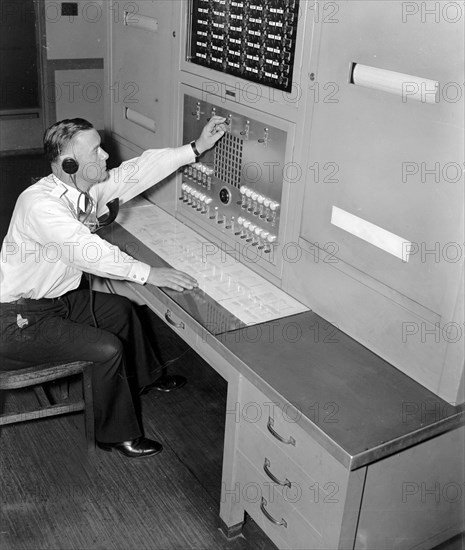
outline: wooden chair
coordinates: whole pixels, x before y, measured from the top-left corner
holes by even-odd
[[[0,371],[0,391],[22,388],[32,386],[39,402],[40,408],[29,411],[14,413],[9,412],[0,415],[0,426],[84,410],[85,414],[85,426],[88,451],[93,451],[95,447],[94,416],[91,375],[92,362],[84,361],[77,361],[69,363],[50,363],[19,369],[7,371]],[[83,392],[83,399],[74,402],[51,404],[41,384],[57,380],[77,374],[82,374]],[[67,382],[62,387],[61,397],[65,400],[68,396],[68,387]]]

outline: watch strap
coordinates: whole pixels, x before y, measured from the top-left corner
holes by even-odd
[[[190,144],[194,153],[196,157],[200,157],[200,154],[196,146],[195,140],[191,142],[190,143]]]

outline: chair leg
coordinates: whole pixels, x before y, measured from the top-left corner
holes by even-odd
[[[92,366],[84,367],[83,374],[83,394],[85,405],[85,425],[87,445],[88,451],[93,452],[95,451],[95,429],[94,412],[92,386],[92,375],[91,370]]]

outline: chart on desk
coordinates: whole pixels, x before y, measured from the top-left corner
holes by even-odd
[[[224,249],[205,239],[182,223],[156,206],[148,203],[144,205],[123,209],[118,219],[118,223],[174,268],[188,273],[197,279],[200,288],[234,316],[247,325],[251,325],[268,321],[307,311],[308,308],[238,261],[234,254],[230,254]]]

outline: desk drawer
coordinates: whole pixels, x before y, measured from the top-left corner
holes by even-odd
[[[255,468],[243,454],[237,451],[237,481],[235,489],[243,507],[267,536],[281,549],[304,550],[321,550],[325,548],[335,548],[326,544],[318,533],[283,496],[274,486],[266,475]]]
[[[235,413],[240,430],[244,429],[250,434],[249,428],[254,427],[258,428],[264,433],[294,462],[316,483],[328,493],[334,491],[327,483],[332,482],[340,488],[346,487],[349,472],[346,468],[299,426],[300,415],[288,416],[287,412],[291,410],[290,407],[280,406],[265,395],[246,379],[242,377],[239,397],[240,401],[236,411],[226,411],[230,414]],[[256,434],[251,433],[250,437],[252,442]]]
[[[196,348],[197,334],[192,328],[193,320],[185,311],[172,301],[167,305],[165,304],[151,292],[147,288],[130,283],[124,284],[126,291],[126,295],[129,297],[133,296],[133,299],[139,303],[147,306],[162,319],[187,343],[192,347]]]
[[[254,467],[267,477],[268,484],[281,494],[283,500],[296,509],[315,530],[326,544],[331,548],[337,548],[347,489],[347,480],[343,483],[334,481],[329,467],[327,468],[328,478],[324,484],[316,481],[291,459],[279,441],[274,440],[273,436],[264,432],[254,424],[244,423],[239,427],[238,448]]]

